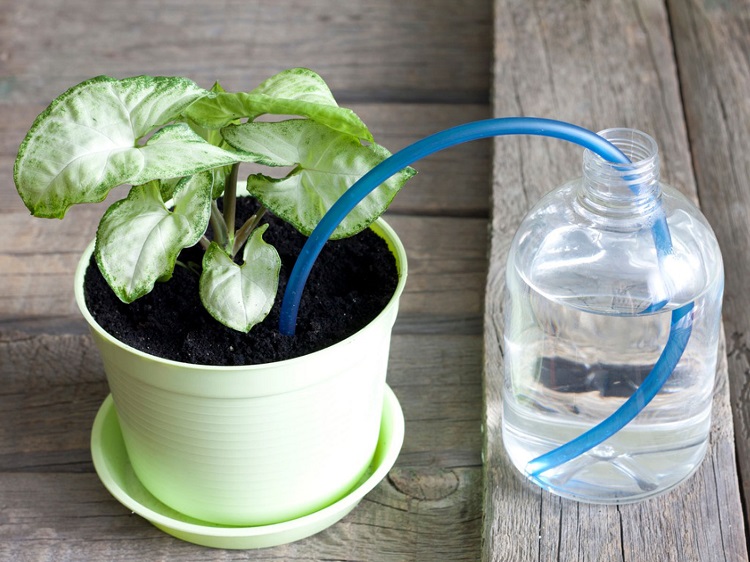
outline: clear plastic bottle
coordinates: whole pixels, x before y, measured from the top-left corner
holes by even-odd
[[[505,314],[503,441],[513,465],[538,484],[556,494],[581,501],[600,503],[627,503],[665,492],[687,478],[699,465],[705,454],[709,436],[723,288],[723,265],[715,235],[700,211],[680,193],[659,181],[659,157],[655,141],[644,133],[629,129],[611,129],[599,133],[629,156],[633,165],[613,165],[587,150],[583,157],[583,177],[563,185],[545,196],[525,217],[513,241],[508,257]],[[567,461],[538,473],[529,472],[530,462],[568,442],[612,416],[649,375],[668,342],[673,311],[692,303],[692,327],[684,352],[655,397],[630,422],[601,443]],[[668,228],[659,231],[665,217]]]

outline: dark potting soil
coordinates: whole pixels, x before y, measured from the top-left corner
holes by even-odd
[[[130,304],[122,303],[107,285],[92,257],[84,282],[86,302],[91,314],[104,329],[122,342],[149,354],[187,363],[213,365],[235,365],[267,363],[300,356],[325,348],[355,333],[378,315],[393,295],[398,279],[395,261],[384,240],[368,229],[351,238],[327,242],[311,272],[301,300],[295,336],[283,336],[278,330],[280,304],[288,277],[306,238],[286,223],[267,213],[265,221],[271,223],[263,238],[277,249],[282,261],[278,293],[273,308],[265,320],[245,334],[223,326],[206,312],[199,299],[197,274],[177,265],[171,281],[156,284],[153,291]],[[239,198],[236,224],[242,224],[253,212],[253,200]],[[203,251],[197,246],[183,250],[179,258],[182,263],[202,263]]]

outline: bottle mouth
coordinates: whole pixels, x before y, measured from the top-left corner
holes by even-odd
[[[596,133],[610,142],[622,151],[630,160],[630,164],[616,164],[605,161],[602,157],[587,149],[583,154],[583,171],[585,176],[593,176],[604,181],[623,182],[630,184],[647,182],[654,175],[658,180],[659,164],[659,148],[654,139],[649,135],[636,129],[617,128],[619,129],[605,129]]]
[[[654,138],[646,133],[636,129],[628,128],[609,128],[598,132],[597,134],[616,146],[635,164],[653,157],[658,154],[658,146]],[[603,161],[599,156],[587,149],[585,152]]]
[[[619,149],[632,161],[628,164],[607,162],[603,158],[589,150],[584,150],[583,163],[584,188],[580,202],[589,210],[599,214],[613,216],[628,216],[650,214],[659,204],[660,197],[659,176],[659,158],[657,142],[649,135],[636,129],[623,128],[611,128],[597,133]]]

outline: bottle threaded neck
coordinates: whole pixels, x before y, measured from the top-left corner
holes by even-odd
[[[609,163],[589,150],[584,151],[583,160],[583,187],[578,200],[589,211],[602,216],[617,218],[647,217],[658,208],[661,194],[659,179],[659,157],[657,144],[651,136],[638,130],[625,128],[601,130],[598,134],[616,146],[631,160],[630,164]]]

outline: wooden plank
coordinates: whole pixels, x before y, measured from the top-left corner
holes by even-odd
[[[714,421],[709,456],[691,481],[665,496],[634,506],[586,506],[559,499],[521,482],[510,465],[501,444],[502,302],[505,257],[513,234],[528,206],[554,186],[580,175],[580,151],[558,142],[535,139],[498,139],[495,144],[492,226],[485,320],[485,403],[486,407],[484,559],[489,560],[651,560],[746,559],[742,525],[716,525],[715,521],[741,521],[736,469],[731,459],[733,436],[726,426],[731,416],[726,389],[726,368],[720,368],[714,403]],[[661,2],[646,0],[595,3],[495,0],[494,114],[498,116],[522,114],[554,117],[594,129],[622,126],[638,128],[653,135],[661,148],[663,179],[695,198],[695,188],[666,11]]]
[[[482,314],[487,242],[486,221],[482,219],[394,215],[386,217],[404,240],[409,261],[409,279],[400,307],[407,323],[398,330],[403,333],[410,324],[410,330],[452,331],[451,321],[473,326]],[[0,232],[17,241],[15,248],[0,249],[0,274],[4,287],[0,299],[0,330],[16,330],[27,328],[32,319],[51,316],[68,325],[82,322],[73,298],[73,275],[82,250],[93,234],[98,217],[91,208],[71,209],[72,220],[58,221],[40,221],[16,214],[5,215],[0,225]],[[432,323],[433,316],[440,322]],[[78,334],[86,330],[77,329]]]
[[[454,147],[423,159],[412,165],[418,172],[397,195],[389,209],[389,213],[480,218],[486,218],[489,214],[489,203],[491,159],[491,143],[487,140]],[[484,119],[491,117],[489,105],[401,104],[356,104],[351,106],[370,127],[375,139],[394,153],[404,147],[435,132],[466,122]]]
[[[745,527],[750,529],[750,513],[746,510],[750,497],[750,188],[750,158],[746,152],[750,142],[750,104],[747,99],[750,86],[750,7],[747,2],[733,1],[719,3],[681,2],[669,1],[678,66],[682,82],[682,92],[701,206],[714,228],[722,248],[726,271],[725,299],[723,309],[728,351],[729,383],[738,461],[745,504]]]
[[[0,191],[0,232],[7,243],[0,258],[0,379],[5,383],[0,395],[0,560],[106,560],[365,559],[392,560],[475,560],[481,531],[481,480],[480,459],[481,371],[479,323],[486,266],[486,226],[490,144],[461,148],[425,160],[419,174],[393,204],[390,219],[412,249],[410,285],[392,347],[391,382],[407,415],[407,434],[402,456],[392,473],[345,521],[309,540],[276,549],[244,553],[209,551],[169,538],[116,504],[93,475],[87,447],[91,421],[106,391],[98,361],[72,300],[70,284],[77,257],[92,235],[102,207],[74,208],[65,222],[30,220],[11,187],[11,169],[18,143],[35,116],[62,90],[94,74],[184,74],[207,86],[217,79],[228,89],[248,88],[275,71],[298,65],[314,67],[327,79],[340,102],[354,108],[372,127],[377,139],[393,150],[444,127],[488,116],[491,4],[483,0],[398,3],[261,1],[251,7],[235,3],[208,6],[199,2],[115,2],[94,11],[87,0],[65,2],[0,0],[4,15],[0,37],[0,59],[5,64],[0,84],[0,171],[8,188]],[[40,20],[57,22],[41,28]]]
[[[288,67],[305,66],[316,69],[345,100],[484,103],[487,98],[491,45],[491,5],[483,0],[467,0],[459,5],[449,0],[368,3],[331,0],[308,2],[301,0],[257,0],[249,4],[234,1],[216,5],[197,0],[164,3],[151,0],[112,3],[93,11],[90,0],[71,0],[61,3],[39,0],[24,1],[3,0],[3,92],[6,101],[20,102],[49,100],[79,81],[98,74],[134,75],[141,74],[184,75],[209,88],[218,79],[228,90],[247,89],[272,74]]]
[[[388,220],[401,232],[411,257],[409,286],[393,339],[389,380],[403,406],[408,425],[402,454],[389,476],[344,521],[313,538],[276,549],[242,553],[204,549],[172,539],[129,512],[112,499],[93,474],[88,451],[90,424],[106,390],[98,360],[71,297],[72,270],[103,209],[91,206],[73,209],[66,222],[29,219],[10,183],[17,146],[35,116],[61,91],[91,75],[182,74],[207,87],[218,78],[227,89],[246,89],[272,73],[291,66],[309,66],[324,75],[341,103],[357,110],[383,144],[393,151],[427,134],[452,125],[489,116],[488,101],[492,6],[487,0],[388,2],[261,0],[253,3],[137,0],[92,8],[91,1],[0,0],[3,16],[0,26],[0,174],[7,182],[0,190],[0,235],[8,242],[0,252],[0,423],[0,560],[9,560],[319,560],[477,560],[481,529],[481,316],[486,262],[490,143],[457,148],[419,164],[420,173],[394,203]]]
[[[88,335],[29,336],[23,333],[6,333],[0,340],[0,379],[3,383],[0,393],[0,473],[19,471],[47,471],[70,472],[91,471],[89,448],[90,433],[94,418],[108,391],[99,355]],[[481,466],[481,336],[395,335],[392,341],[388,380],[401,402],[407,425],[405,441],[398,466],[460,468]]]
[[[4,285],[0,297],[0,329],[32,331],[84,332],[72,295],[73,274],[80,254],[94,235],[98,221],[107,204],[126,196],[125,187],[114,190],[104,204],[74,206],[63,221],[35,219],[29,216],[12,186],[7,184],[0,192],[0,209],[17,209],[0,215],[0,238],[13,241],[0,249],[0,281]],[[449,219],[433,220],[413,218],[399,228],[410,245],[413,274],[408,289],[415,297],[407,299],[402,310],[404,321],[418,329],[424,329],[424,324],[414,315],[428,307],[436,318],[441,313],[444,322],[453,322],[459,314],[463,315],[461,322],[476,334],[479,326],[475,319],[481,315],[486,241],[485,221],[480,218],[463,222]],[[485,217],[488,211],[490,143],[475,143],[471,146],[459,147],[418,164],[419,173],[395,199],[387,216],[399,214],[444,216]],[[391,104],[360,104],[353,108],[373,125],[373,132],[382,143],[395,151],[434,131],[451,126],[464,118],[479,119],[487,116],[487,106],[420,105],[418,112],[413,105]],[[443,298],[455,286],[469,282],[462,294],[469,303],[464,309],[460,300],[445,299],[452,309],[439,312],[433,299],[437,296]],[[442,250],[432,259],[432,231],[439,231]],[[422,277],[419,271],[426,257],[437,266]],[[42,328],[38,318],[56,318],[56,327]],[[452,252],[461,261],[446,266],[447,252]],[[19,140],[31,120],[18,124],[24,131],[18,131]],[[413,242],[409,241],[411,229],[415,231]],[[459,229],[451,235],[447,228]],[[393,216],[392,221],[399,222],[400,217]],[[5,165],[13,166],[10,158]]]
[[[400,306],[400,314],[422,317],[432,325],[432,318],[455,318],[459,321],[472,316],[481,316],[483,307],[484,283],[487,268],[486,255],[487,241],[486,220],[480,219],[416,217],[412,216],[387,215],[386,219],[402,236],[408,259],[408,280]]]
[[[0,334],[0,379],[3,383],[0,393],[0,473],[11,471],[66,471],[76,472],[92,470],[89,448],[91,429],[95,415],[108,392],[99,356],[89,335],[31,336],[25,333],[7,333]]]
[[[116,502],[93,474],[4,474],[0,480],[0,501],[3,507],[0,529],[0,559],[19,562],[45,561],[72,562],[91,560],[122,562],[137,560],[168,560],[218,562],[237,560],[275,561],[282,560],[308,561],[323,560],[374,560],[392,562],[407,560],[476,561],[476,546],[479,541],[481,514],[481,470],[476,468],[439,471],[414,471],[410,474],[396,472],[374,490],[342,521],[315,536],[287,545],[252,551],[234,551],[204,548],[174,539],[160,531]],[[429,486],[427,498],[420,484]]]
[[[488,201],[491,145],[488,141],[453,148],[438,155],[426,158],[415,165],[418,173],[397,196],[390,208],[392,213],[425,215],[479,217],[488,217]],[[353,103],[349,105],[369,126],[378,142],[393,152],[427,135],[462,122],[489,118],[489,106],[485,104],[473,105]],[[17,105],[0,105],[0,176],[7,179],[0,192],[0,213],[20,213],[19,223],[4,225],[0,228],[21,228],[19,235],[25,236],[23,230],[41,228],[42,224],[53,224],[59,221],[38,221],[38,225],[26,225],[25,219],[32,222],[12,183],[12,170],[18,147],[36,115],[43,107],[39,106],[33,114],[27,111],[19,111]],[[88,205],[83,207],[95,210],[83,212],[87,217],[81,225],[82,232],[87,220],[93,221],[104,212],[103,205],[96,206]],[[127,195],[126,189],[118,189],[106,200],[110,203]],[[241,177],[258,170],[243,164]],[[77,211],[81,207],[74,207],[70,212]]]
[[[431,468],[481,467],[481,405],[482,335],[457,335],[452,333],[431,335],[397,335],[392,338],[388,380],[403,405],[407,426],[405,441],[396,466]]]
[[[0,529],[0,560],[80,560],[92,555],[107,560],[141,559],[144,548],[162,550],[165,556],[197,556],[205,551],[167,537],[116,504],[93,474],[88,450],[92,421],[107,391],[100,361],[89,336],[34,336],[16,334],[0,340],[0,466],[0,503],[3,507]],[[343,523],[308,541],[263,552],[253,559],[367,558],[367,549],[385,553],[384,560],[427,559],[475,560],[481,526],[481,419],[481,336],[460,337],[415,335],[393,337],[389,381],[400,400],[406,419],[406,438],[398,463],[388,478]],[[202,560],[227,560],[231,553],[210,550]]]

